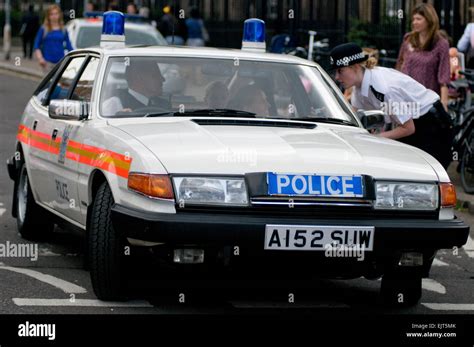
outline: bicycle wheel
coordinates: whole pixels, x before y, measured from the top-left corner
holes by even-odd
[[[471,131],[471,133],[467,139],[467,143],[464,149],[461,162],[461,182],[464,189],[466,193],[470,194],[474,194],[474,135]]]

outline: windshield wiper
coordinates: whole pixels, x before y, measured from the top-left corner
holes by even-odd
[[[240,110],[230,109],[196,109],[198,110],[193,110],[182,112],[174,112],[174,116],[219,116],[225,117],[228,116],[234,117],[238,117],[255,118],[256,114],[254,113]]]
[[[174,112],[172,111],[169,111],[165,112],[159,112],[151,113],[147,113],[142,117],[153,117],[168,116],[174,116]]]
[[[294,119],[294,120],[303,121],[319,122],[324,123],[340,124],[358,127],[358,125],[350,121],[342,119],[335,118],[321,117],[305,117],[303,118]]]
[[[256,114],[251,112],[244,111],[231,109],[196,109],[198,110],[193,110],[181,112],[175,112],[173,111],[149,113],[145,114],[144,117],[150,117],[171,116],[175,116],[177,117],[182,116],[186,117],[193,116],[206,116],[229,117],[236,117],[255,118]]]

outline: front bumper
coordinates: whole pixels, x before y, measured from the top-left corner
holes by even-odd
[[[276,252],[283,253],[287,251],[264,251],[265,225],[270,224],[295,225],[320,225],[375,226],[375,232],[373,254],[382,253],[396,250],[427,249],[433,250],[460,247],[466,243],[469,233],[469,226],[459,219],[447,220],[411,219],[346,219],[342,218],[334,219],[308,218],[272,215],[219,214],[188,212],[180,212],[175,214],[153,213],[134,210],[116,204],[112,210],[112,221],[115,229],[127,237],[138,240],[176,245],[239,246],[251,250],[253,254]]]

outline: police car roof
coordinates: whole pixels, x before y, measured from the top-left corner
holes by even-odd
[[[107,48],[107,49],[96,47],[87,49],[87,51],[95,51],[105,56],[170,56],[194,58],[236,59],[253,60],[303,65],[313,66],[317,66],[317,64],[308,60],[289,55],[249,51],[237,49],[222,48],[200,47],[174,46],[128,46],[117,48]],[[78,52],[79,50],[73,51]]]

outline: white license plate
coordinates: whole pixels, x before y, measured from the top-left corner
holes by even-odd
[[[339,247],[343,246],[350,247],[354,247],[358,246],[366,251],[372,251],[373,247],[374,233],[375,231],[373,226],[326,226],[304,225],[266,225],[264,250],[291,250],[314,251],[325,251],[330,244],[333,247]]]

